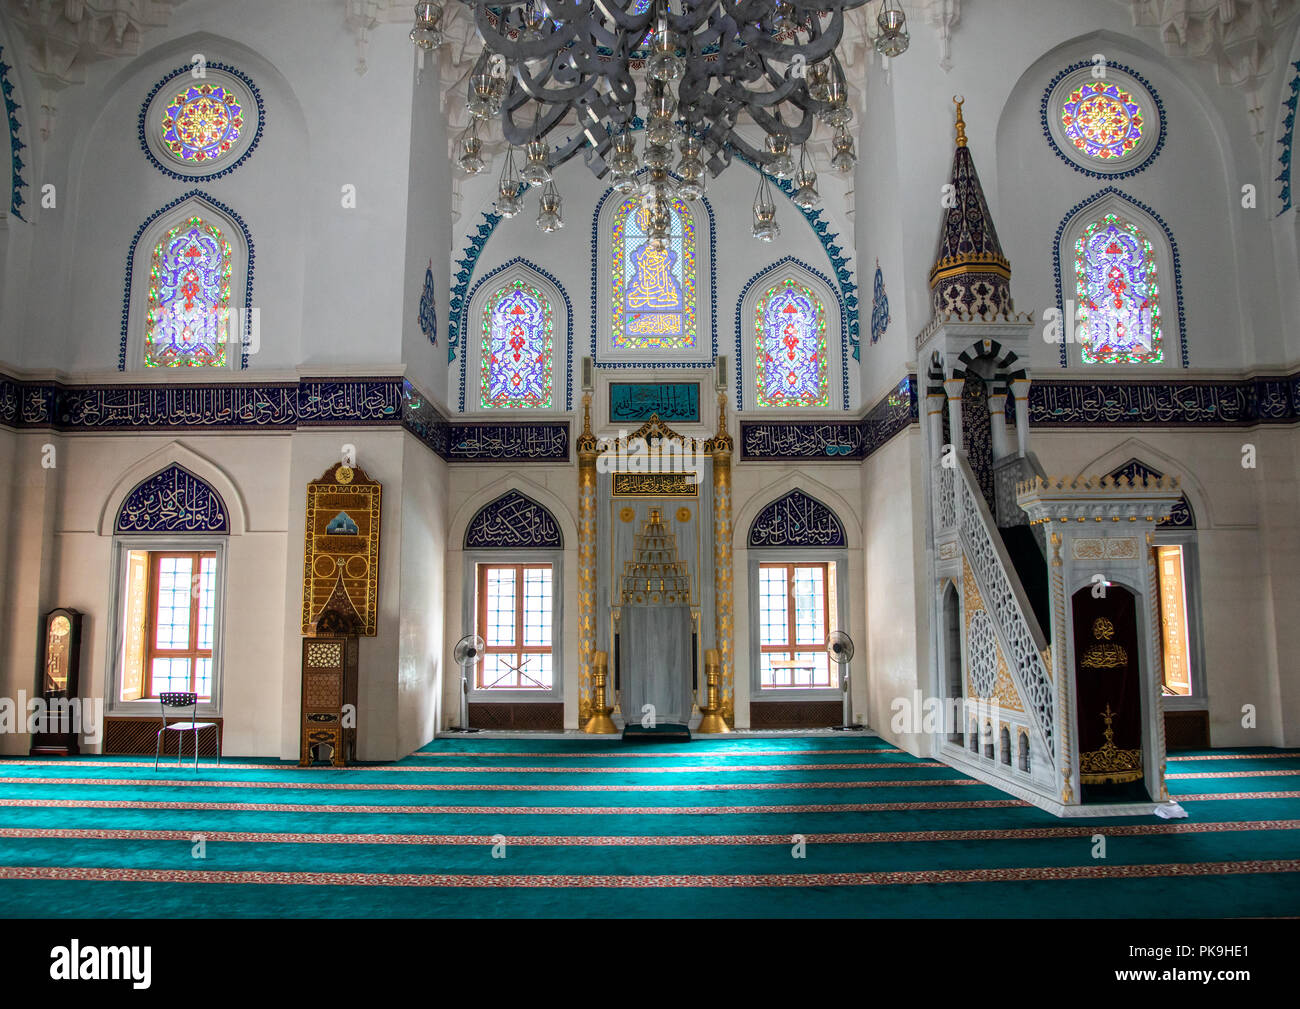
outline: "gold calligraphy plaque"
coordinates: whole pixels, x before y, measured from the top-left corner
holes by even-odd
[[[314,633],[316,620],[333,597],[335,608],[350,606],[356,614],[364,635],[371,636],[377,634],[377,606],[381,503],[381,485],[367,476],[364,470],[339,463],[329,468],[321,478],[310,483],[307,489],[302,628],[304,634]]]
[[[613,473],[613,496],[640,497],[697,497],[699,484],[688,481],[694,474],[680,473]]]

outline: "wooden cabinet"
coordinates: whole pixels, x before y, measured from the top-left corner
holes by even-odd
[[[328,760],[338,768],[355,760],[359,642],[356,636],[322,635],[302,639],[301,728],[300,766],[307,766],[319,760]]]

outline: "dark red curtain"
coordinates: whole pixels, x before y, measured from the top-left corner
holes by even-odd
[[[1107,785],[1138,781],[1143,777],[1142,746],[1142,707],[1139,670],[1139,648],[1134,594],[1118,585],[1108,585],[1099,599],[1090,585],[1074,594],[1072,604],[1081,782],[1085,785]]]

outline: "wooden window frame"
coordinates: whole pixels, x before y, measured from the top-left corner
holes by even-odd
[[[530,562],[513,564],[481,561],[477,566],[477,628],[485,643],[484,655],[513,655],[517,669],[526,654],[553,655],[554,635],[552,630],[552,644],[543,646],[526,646],[524,640],[524,572],[528,570],[543,570],[548,573],[551,590],[551,609],[554,614],[554,564],[547,562]],[[487,587],[489,571],[512,570],[515,575],[514,645],[491,645],[488,641],[488,594]],[[552,667],[552,683],[546,687],[525,687],[516,682],[505,686],[488,687],[482,681],[484,664],[480,661],[475,667],[473,690],[488,692],[515,690],[542,693],[554,690],[555,671]]]
[[[189,690],[197,693],[197,659],[214,659],[214,650],[199,648],[200,612],[201,592],[190,591],[189,647],[185,649],[159,649],[156,644],[156,635],[161,561],[166,558],[188,558],[192,560],[191,577],[201,576],[203,558],[211,558],[216,579],[217,556],[215,551],[149,550],[149,578],[145,627],[145,649],[142,699],[156,700],[158,695],[153,686],[153,662],[155,658],[178,659],[189,659]],[[213,641],[216,642],[215,611],[214,607]],[[211,701],[210,695],[199,697],[200,702]]]
[[[835,562],[800,561],[784,562],[759,562],[759,597],[758,601],[759,619],[759,643],[760,659],[762,654],[785,654],[791,657],[798,653],[829,653],[828,639],[831,627],[830,612],[830,565]],[[794,592],[795,572],[797,568],[815,568],[821,571],[822,581],[824,638],[820,645],[806,645],[798,643],[796,626],[797,620]],[[787,642],[782,645],[762,645],[762,612],[761,591],[763,571],[781,569],[785,571],[787,627]],[[760,690],[823,690],[836,686],[832,672],[830,684],[824,686],[813,684],[762,685],[760,672]]]

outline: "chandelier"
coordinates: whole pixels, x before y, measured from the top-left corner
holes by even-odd
[[[830,134],[833,169],[847,174],[856,163],[847,82],[836,49],[843,35],[845,13],[869,3],[878,6],[873,46],[887,58],[902,54],[909,45],[906,18],[897,0],[489,0],[461,0],[471,12],[483,49],[468,77],[470,123],[458,141],[457,164],[470,175],[487,170],[480,133],[495,119],[508,146],[498,185],[497,213],[510,218],[522,212],[524,191],[540,189],[538,228],[547,233],[563,227],[562,200],[553,178],[554,169],[580,154],[592,172],[622,194],[640,194],[651,241],[668,238],[673,200],[697,198],[737,155],[760,170],[752,233],[767,242],[779,235],[769,178],[789,183],[795,204],[808,210],[818,203],[816,166],[807,145],[819,123]],[[443,8],[437,2],[416,3],[411,42],[425,50],[440,45]]]

